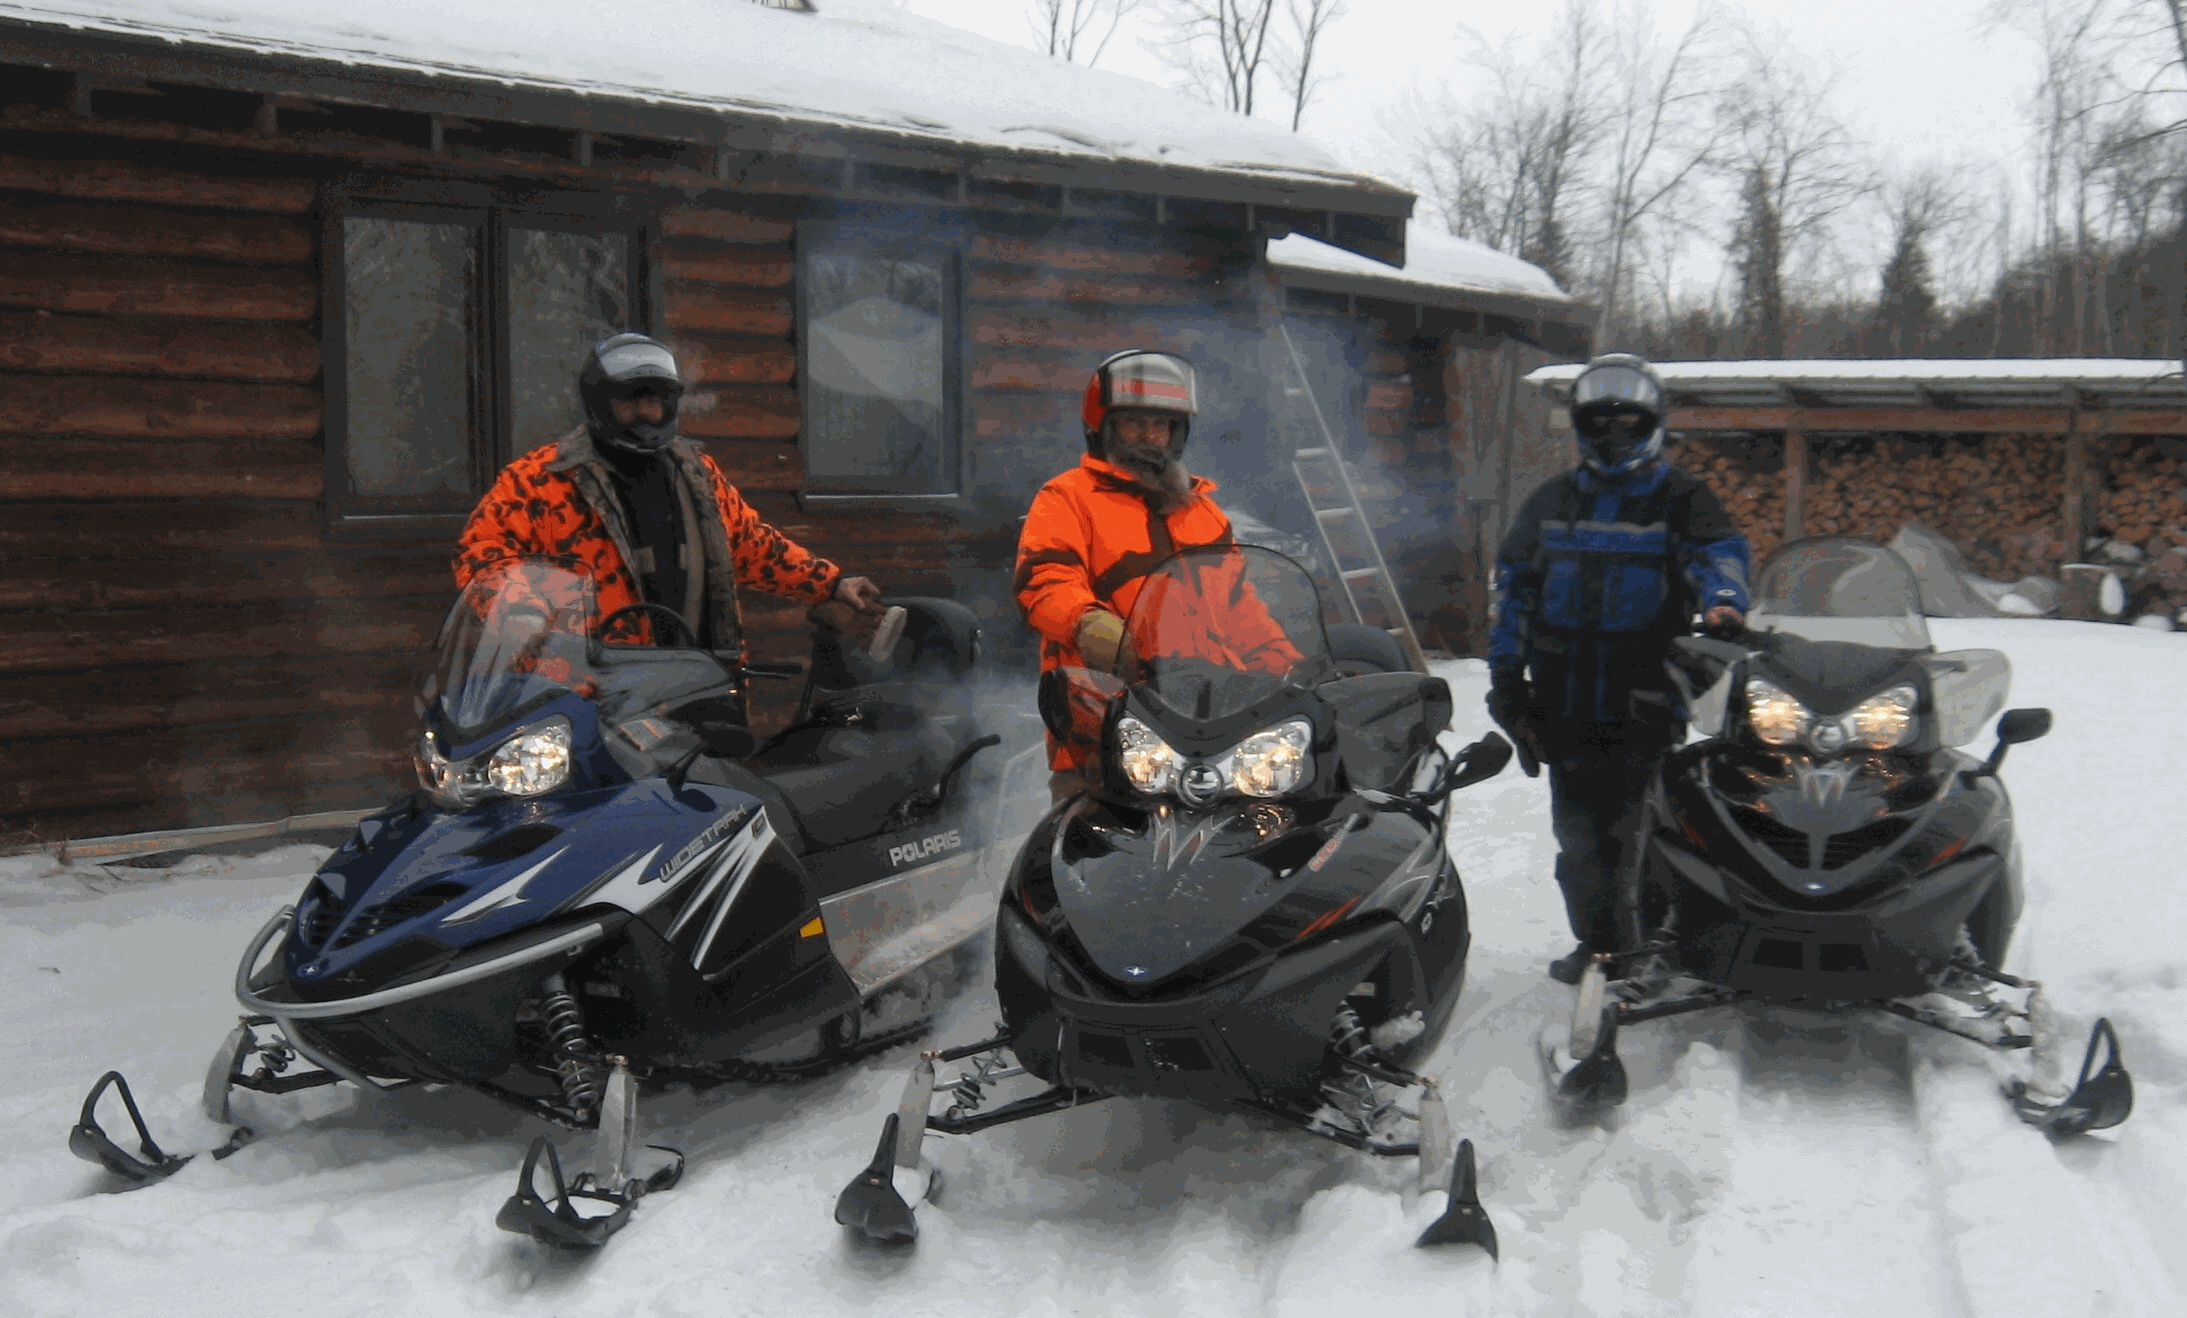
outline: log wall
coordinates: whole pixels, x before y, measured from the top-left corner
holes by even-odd
[[[0,658],[0,816],[12,841],[136,827],[194,825],[379,803],[407,765],[408,689],[446,597],[446,548],[349,552],[326,545],[319,522],[324,489],[313,181],[292,176],[159,167],[118,159],[37,160],[0,155],[0,560],[0,627],[10,639]]]

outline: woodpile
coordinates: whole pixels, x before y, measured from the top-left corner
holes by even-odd
[[[1761,441],[1750,455],[1736,445],[1720,443],[1702,435],[1674,436],[1665,456],[1676,466],[1706,483],[1719,498],[1735,525],[1747,536],[1756,563],[1762,560],[1781,541],[1784,522],[1785,488],[1780,447],[1774,436]]]
[[[2100,460],[2101,484],[2092,501],[2095,527],[2108,542],[2095,552],[2121,572],[2130,593],[2126,620],[2147,612],[2177,616],[2187,605],[2187,463],[2165,452],[2173,443],[2119,441]]]

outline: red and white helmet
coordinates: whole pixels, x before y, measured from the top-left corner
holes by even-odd
[[[1173,455],[1181,451],[1197,408],[1196,376],[1192,365],[1182,357],[1152,350],[1132,349],[1109,356],[1094,369],[1083,396],[1082,413],[1088,450],[1100,457],[1102,428],[1112,410],[1133,409],[1171,414],[1174,420],[1170,449]]]

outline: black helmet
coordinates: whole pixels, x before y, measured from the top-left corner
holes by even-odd
[[[1172,421],[1171,458],[1181,455],[1197,405],[1195,371],[1183,357],[1146,349],[1132,349],[1112,355],[1098,364],[1089,380],[1082,399],[1082,415],[1088,452],[1103,458],[1103,433],[1109,414],[1117,410],[1140,410],[1167,413]]]
[[[1662,451],[1668,397],[1660,377],[1646,360],[1633,354],[1615,353],[1593,358],[1574,381],[1570,410],[1572,423],[1586,465],[1605,475],[1621,474],[1651,462]]]
[[[658,452],[676,437],[677,406],[684,389],[673,354],[664,344],[644,334],[624,331],[599,342],[589,350],[579,378],[579,392],[588,429],[595,442],[643,455]],[[612,402],[650,392],[664,399],[664,416],[659,423],[622,424],[614,418]]]

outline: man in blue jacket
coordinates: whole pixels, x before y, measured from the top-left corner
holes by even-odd
[[[1617,950],[1629,935],[1620,926],[1619,877],[1639,842],[1640,813],[1649,780],[1662,754],[1684,738],[1683,711],[1663,666],[1673,638],[1690,633],[1697,613],[1707,631],[1735,631],[1748,608],[1749,548],[1708,486],[1661,460],[1668,401],[1661,380],[1645,359],[1612,353],[1591,360],[1575,381],[1570,411],[1582,464],[1538,488],[1522,506],[1498,552],[1488,711],[1513,737],[1530,777],[1549,766],[1559,882],[1578,948],[1549,967],[1552,978],[1573,984],[1594,954]]]

